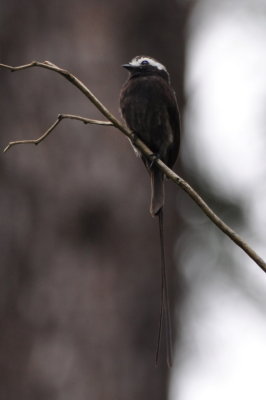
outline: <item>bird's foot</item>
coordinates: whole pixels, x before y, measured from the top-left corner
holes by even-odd
[[[151,169],[156,161],[159,159],[160,159],[160,154],[158,153],[154,153],[149,156],[150,165],[149,163],[149,168]]]

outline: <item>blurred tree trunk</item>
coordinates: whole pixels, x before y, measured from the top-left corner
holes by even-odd
[[[36,148],[25,146],[15,148],[0,158],[0,172],[2,189],[0,215],[1,254],[0,307],[1,318],[0,341],[0,399],[60,399],[157,400],[166,398],[169,371],[162,355],[158,369],[154,363],[159,314],[160,290],[160,257],[157,221],[148,216],[150,190],[148,176],[142,164],[134,155],[127,141],[111,128],[86,127],[76,122],[64,121],[49,139]],[[119,88],[126,77],[120,65],[139,53],[149,54],[168,66],[182,111],[184,99],[183,86],[186,23],[192,3],[171,1],[104,2],[92,1],[58,1],[52,5],[43,1],[28,1],[26,7],[14,0],[0,6],[2,18],[1,35],[1,63],[22,64],[35,59],[52,61],[70,70],[82,79],[109,108],[117,113]],[[47,71],[32,70],[11,74],[1,70],[1,147],[11,139],[37,136],[47,128],[59,112],[69,112],[91,117],[100,116],[75,89],[61,78]],[[167,190],[166,223],[166,252],[171,284],[172,302],[178,311],[181,305],[181,279],[173,259],[173,245],[180,229],[175,203],[177,188],[169,184]]]

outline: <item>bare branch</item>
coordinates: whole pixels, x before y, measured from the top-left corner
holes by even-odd
[[[78,120],[84,123],[85,124],[91,124],[105,126],[113,126],[113,123],[109,121],[106,121],[91,119],[75,115],[69,114],[60,114],[59,113],[58,118],[65,119],[71,119]]]
[[[112,115],[109,111],[94,95],[83,83],[72,74],[65,70],[48,61],[42,62],[34,61],[28,64],[16,67],[0,64],[0,67],[7,69],[11,71],[16,71],[34,67],[40,67],[52,70],[62,75],[82,92],[109,121],[99,121],[91,120],[81,117],[72,115],[64,114],[59,115],[57,119],[45,133],[37,139],[33,140],[25,140],[10,142],[4,151],[6,151],[12,146],[16,144],[29,143],[38,144],[50,134],[60,122],[64,118],[76,119],[86,123],[92,123],[100,125],[110,125],[117,128],[129,138],[134,141],[134,146],[144,155],[152,159],[153,153],[146,145],[131,132],[118,120]],[[159,159],[153,160],[160,168],[166,176],[182,188],[194,201],[202,210],[214,224],[242,249],[265,273],[266,271],[266,263],[238,234],[220,219],[194,189],[183,179],[176,174]]]
[[[4,148],[3,152],[5,152],[9,150],[12,146],[20,144],[32,144],[37,145],[47,137],[63,119],[72,119],[81,121],[86,124],[93,124],[98,125],[113,126],[112,122],[108,121],[103,121],[85,118],[80,116],[69,114],[59,114],[55,122],[49,127],[47,131],[38,138],[36,139],[30,139],[13,141],[9,142],[7,146]]]
[[[0,68],[8,69],[12,72],[26,69],[34,67],[39,67],[52,70],[62,75],[82,92],[96,107],[107,119],[113,123],[113,125],[119,129],[125,134],[132,139],[134,135],[117,119],[112,115],[109,111],[94,95],[81,81],[72,74],[66,70],[59,67],[52,63],[48,61],[40,62],[36,61],[32,61],[31,63],[15,67],[3,64],[0,64]]]

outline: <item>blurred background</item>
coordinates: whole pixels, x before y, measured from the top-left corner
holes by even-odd
[[[167,181],[165,216],[166,249],[175,337],[174,368],[166,369],[164,347],[158,368],[154,364],[160,300],[160,257],[157,221],[148,215],[150,190],[148,176],[140,160],[136,158],[126,138],[111,128],[84,125],[76,121],[63,121],[46,141],[37,146],[17,146],[0,157],[0,241],[1,255],[0,278],[0,399],[86,400],[168,399],[175,400],[265,399],[264,362],[266,356],[265,275],[251,260],[211,223],[181,189]],[[168,67],[182,115],[182,151],[174,169],[195,187],[212,208],[265,259],[266,215],[265,159],[266,55],[266,0],[164,0],[108,1],[90,0],[26,1],[11,0],[0,2],[0,63],[19,65],[35,60],[49,60],[77,75],[118,118],[119,91],[128,74],[120,66],[139,54],[152,55]],[[1,149],[11,140],[39,137],[61,112],[102,119],[98,112],[74,86],[55,73],[36,68],[15,73],[0,70]]]

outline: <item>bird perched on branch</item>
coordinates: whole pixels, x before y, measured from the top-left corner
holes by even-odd
[[[161,252],[162,284],[160,321],[156,355],[156,364],[158,361],[163,319],[165,313],[166,322],[167,348],[167,356],[168,364],[171,365],[171,333],[168,296],[164,250],[163,223],[164,187],[164,174],[156,164],[155,160],[159,158],[170,168],[174,165],[178,154],[180,141],[180,130],[179,113],[175,93],[170,82],[170,77],[164,65],[152,58],[147,56],[137,56],[128,63],[123,65],[129,72],[129,77],[122,88],[120,96],[120,107],[123,119],[130,130],[149,147],[153,154],[153,161],[142,155],[140,155],[150,175],[151,181],[151,197],[150,212],[153,217],[158,216],[159,220]]]

